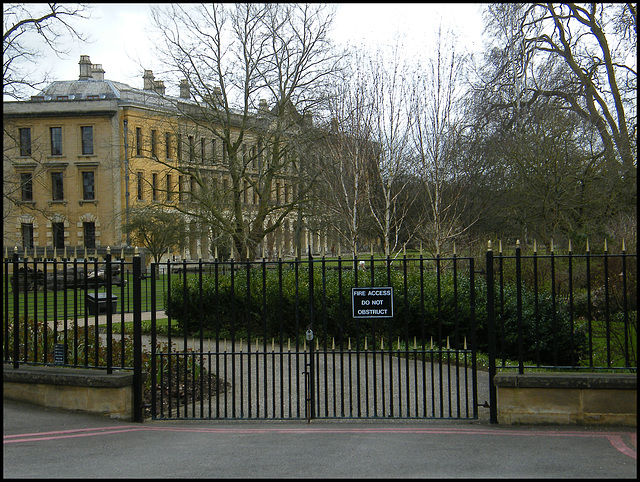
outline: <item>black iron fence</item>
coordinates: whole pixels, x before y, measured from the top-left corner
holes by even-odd
[[[2,265],[3,359],[17,368],[22,364],[56,365],[105,369],[130,369],[151,372],[149,401],[158,417],[179,416],[288,418],[361,416],[476,417],[476,353],[486,353],[490,381],[497,370],[637,370],[637,254],[594,252],[524,252],[519,246],[510,254],[488,250],[483,264],[471,258],[454,257],[379,259],[317,259],[246,262],[234,261],[154,263],[146,274],[139,257],[115,260],[106,251],[101,259],[28,259],[15,252]],[[352,316],[352,289],[359,287],[393,287],[394,317]],[[150,342],[142,353],[142,312],[148,312]],[[127,321],[134,320],[135,337],[125,335]]]
[[[242,262],[188,262],[151,265],[151,279],[156,281],[161,268],[172,277],[164,297],[168,325],[166,345],[157,351],[155,309],[152,313],[151,371],[152,415],[157,418],[415,418],[477,418],[477,373],[475,363],[475,272],[472,258],[366,259],[311,259],[306,260]],[[353,300],[356,294],[363,297],[358,308]],[[203,370],[196,377],[192,369],[197,366]],[[218,378],[208,378],[201,373],[215,373]],[[172,336],[174,325],[182,335]]]

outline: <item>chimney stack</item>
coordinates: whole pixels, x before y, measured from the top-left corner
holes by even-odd
[[[180,98],[186,99],[190,99],[190,90],[189,83],[187,79],[182,79],[180,82]]]
[[[87,80],[92,77],[91,73],[91,69],[92,65],[90,59],[88,55],[81,55],[79,63],[80,69],[79,80]]]
[[[154,84],[154,76],[151,70],[146,70],[145,69],[143,78],[144,82],[143,89],[146,90],[153,90]]]

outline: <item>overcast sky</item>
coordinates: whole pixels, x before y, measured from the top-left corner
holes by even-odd
[[[391,45],[399,36],[405,45],[414,46],[417,52],[428,51],[433,42],[434,32],[440,21],[445,28],[450,27],[469,50],[480,51],[483,26],[480,11],[481,5],[453,3],[446,4],[428,3],[391,4],[379,3],[354,3],[350,4],[338,4],[332,39],[337,43],[376,46]],[[77,42],[68,45],[69,54],[62,60],[52,55],[45,59],[41,66],[50,72],[54,80],[73,80],[78,78],[80,55],[89,55],[92,63],[102,64],[107,79],[124,82],[134,87],[142,87],[142,72],[137,60],[141,61],[144,69],[161,70],[161,66],[150,55],[152,43],[149,39],[149,4],[95,4],[91,20],[79,22],[78,26],[85,34],[89,34],[93,42],[81,44]]]

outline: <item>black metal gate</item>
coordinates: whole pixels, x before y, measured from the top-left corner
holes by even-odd
[[[478,419],[475,341],[475,295],[473,258],[444,258],[337,260],[314,259],[268,262],[170,262],[152,265],[151,414],[154,419],[274,419],[389,418]],[[393,316],[376,317],[380,310],[353,312],[352,289],[388,287],[392,290]],[[164,300],[157,299],[154,283],[166,276]],[[167,310],[167,326],[161,330],[155,315],[158,308]]]

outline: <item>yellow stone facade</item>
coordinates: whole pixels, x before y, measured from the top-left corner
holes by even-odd
[[[201,134],[173,111],[170,103],[163,103],[150,72],[145,71],[145,89],[135,89],[120,83],[104,80],[102,66],[90,64],[87,56],[81,56],[79,81],[55,82],[29,101],[4,102],[4,152],[3,169],[5,196],[3,212],[3,247],[8,250],[28,248],[31,257],[33,248],[41,257],[43,248],[51,257],[55,248],[59,257],[65,247],[71,254],[104,249],[108,246],[116,251],[127,246],[127,236],[123,229],[127,207],[134,208],[156,201],[167,203],[168,190],[172,192],[171,202],[181,202],[180,192],[191,190],[188,176],[168,168],[181,156],[182,163],[194,160],[216,182],[224,183],[227,175],[221,165],[222,147],[219,141]],[[265,244],[281,252],[293,253],[293,222],[287,221]],[[207,240],[191,236],[187,255],[192,258],[209,255]],[[274,183],[274,196],[283,201],[293,195],[294,186],[285,177]],[[251,210],[255,194],[248,185],[243,193],[246,209]],[[307,232],[303,242],[319,247],[327,242],[319,236],[312,240]],[[249,153],[256,148],[256,139],[247,138],[242,148]],[[91,133],[90,152],[86,153],[87,131]],[[25,188],[25,179],[31,176],[30,186]],[[30,137],[28,145],[23,137],[27,131]],[[58,188],[63,195],[56,196]]]

